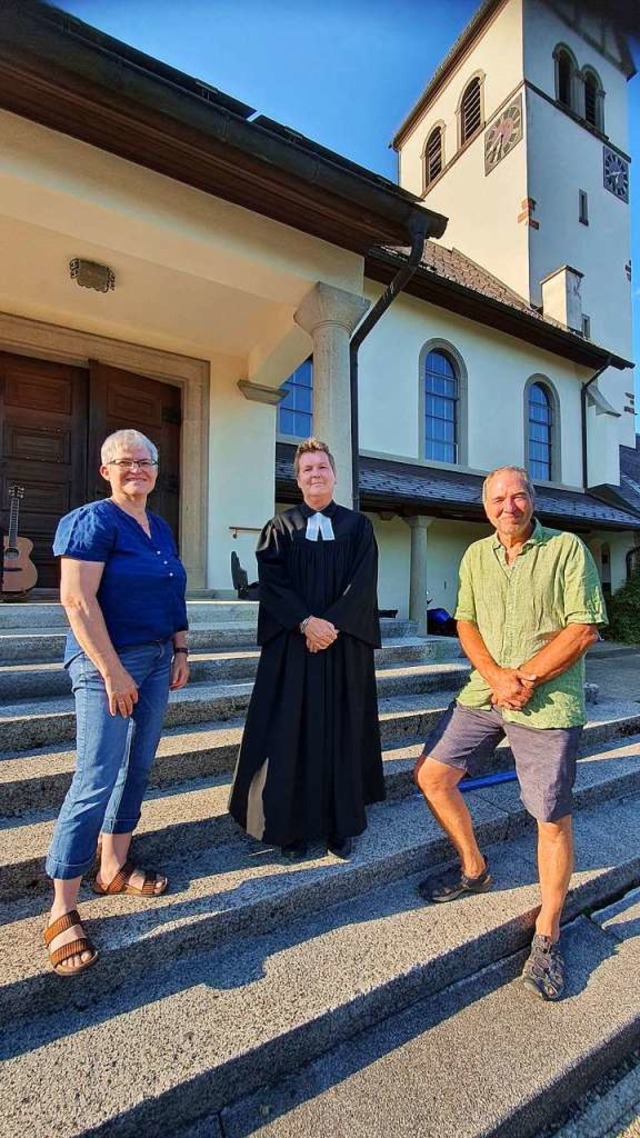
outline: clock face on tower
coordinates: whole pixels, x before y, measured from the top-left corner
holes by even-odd
[[[627,161],[608,147],[603,145],[603,181],[604,187],[620,199],[628,203],[629,199],[629,166]]]
[[[522,98],[520,95],[504,108],[487,128],[484,137],[485,174],[489,173],[514,147],[522,139],[523,133]]]

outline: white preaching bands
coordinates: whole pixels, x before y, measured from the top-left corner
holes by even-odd
[[[320,512],[316,512],[308,518],[306,530],[306,539],[312,541],[317,541],[320,535],[324,541],[330,541],[335,540],[331,519],[327,516]]]

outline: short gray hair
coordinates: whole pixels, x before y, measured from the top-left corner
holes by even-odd
[[[101,447],[101,463],[106,465],[113,461],[115,456],[119,450],[127,446],[142,446],[146,448],[150,457],[154,462],[158,462],[158,450],[154,443],[143,434],[135,429],[121,429],[110,434],[104,441]]]
[[[522,467],[511,465],[507,465],[496,468],[489,473],[484,480],[482,486],[482,498],[483,504],[486,503],[489,483],[496,475],[507,472],[520,475],[524,483],[527,492],[533,503],[535,503],[535,491],[527,471]]]

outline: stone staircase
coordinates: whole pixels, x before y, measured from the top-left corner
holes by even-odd
[[[376,656],[388,800],[369,811],[369,827],[348,864],[323,855],[293,866],[238,831],[225,812],[229,785],[257,661],[254,604],[205,601],[190,603],[193,681],[187,690],[172,695],[165,732],[134,848],[136,858],[171,875],[171,892],[153,902],[131,897],[97,897],[84,885],[80,907],[101,954],[96,967],[68,982],[50,973],[40,939],[49,892],[42,868],[43,855],[73,768],[73,717],[66,676],[60,665],[65,618],[57,605],[0,605],[0,907],[2,1103],[0,1136],[167,1135],[216,1138],[365,1135],[369,1138],[535,1134],[569,1100],[639,1043],[640,1025],[638,922],[640,915],[640,702],[592,704],[576,791],[577,870],[567,906],[565,938],[570,964],[568,997],[556,1006],[534,1001],[516,984],[538,904],[533,830],[511,782],[469,792],[469,805],[498,883],[494,891],[445,908],[422,905],[415,889],[421,877],[450,863],[452,850],[413,789],[411,767],[427,730],[464,680],[466,665],[454,640],[418,638],[410,622],[385,621],[383,646]],[[499,747],[488,769],[504,769],[511,762],[507,747]]]

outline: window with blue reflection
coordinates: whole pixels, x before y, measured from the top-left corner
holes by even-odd
[[[454,463],[458,462],[458,419],[459,385],[458,378],[453,362],[444,352],[435,350],[428,353],[425,369],[425,458],[433,460]]]
[[[552,475],[552,442],[553,414],[550,394],[543,385],[535,383],[530,386],[528,394],[528,467],[530,478],[550,481]]]
[[[312,360],[308,359],[296,369],[283,385],[286,395],[278,407],[278,432],[283,435],[287,435],[305,439],[311,436],[313,424],[312,409],[313,375]]]

